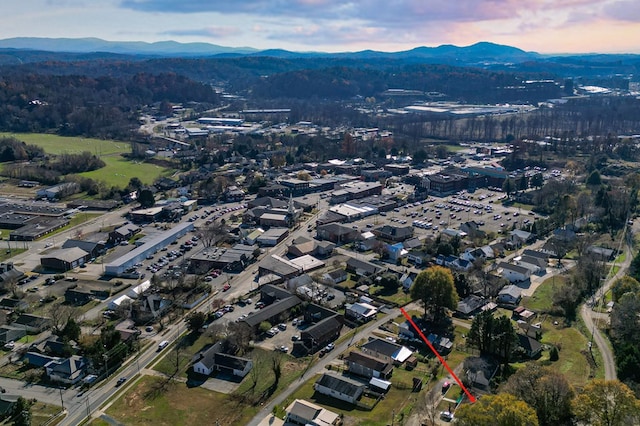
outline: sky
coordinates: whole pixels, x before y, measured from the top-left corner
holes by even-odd
[[[437,46],[443,44],[466,46],[481,41],[486,41],[518,47],[524,50],[542,53],[640,53],[640,1],[634,0],[307,0],[4,0],[0,20],[0,38],[25,37],[77,38],[94,37],[115,41],[154,41],[203,42],[232,47],[251,47],[259,49],[279,48],[296,51],[346,52],[368,49],[382,51],[399,51],[421,46]]]

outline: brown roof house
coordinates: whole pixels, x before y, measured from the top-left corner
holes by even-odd
[[[373,378],[387,379],[391,376],[393,369],[393,362],[390,357],[383,355],[368,355],[358,351],[352,351],[343,359],[347,365],[347,369],[351,373],[368,378]]]

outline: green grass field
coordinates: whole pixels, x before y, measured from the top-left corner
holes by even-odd
[[[0,133],[0,137],[13,137],[26,143],[41,146],[47,154],[78,153],[86,151],[98,156],[106,163],[106,167],[79,175],[105,182],[109,186],[126,187],[132,177],[138,177],[144,184],[151,184],[159,176],[172,174],[173,170],[150,164],[126,160],[121,154],[130,152],[130,145],[126,142],[75,137],[64,137],[55,135],[30,133],[20,134]]]
[[[99,156],[125,153],[130,151],[130,145],[126,142],[76,137],[66,137],[48,134],[30,133],[0,133],[0,137],[13,137],[26,143],[41,146],[48,154],[75,153],[80,153],[86,151]]]
[[[550,311],[553,307],[553,296],[554,288],[561,285],[565,280],[565,276],[559,275],[547,279],[538,287],[532,296],[523,298],[522,303],[521,303],[525,308],[541,313]]]
[[[120,156],[104,156],[101,158],[107,165],[100,169],[80,174],[82,176],[96,180],[105,182],[109,186],[126,187],[132,177],[137,177],[145,184],[151,184],[157,178],[161,176],[170,176],[174,170],[163,168],[154,164],[135,162],[130,161]]]

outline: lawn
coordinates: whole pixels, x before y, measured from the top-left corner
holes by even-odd
[[[229,425],[246,425],[257,410],[243,404],[241,399],[233,397],[198,387],[189,388],[183,383],[169,382],[161,378],[144,376],[125,394],[119,398],[107,409],[106,413],[120,422],[130,426],[152,424],[157,426],[166,425],[208,425],[212,424]]]
[[[559,360],[554,362],[550,362],[549,366],[564,374],[568,381],[575,386],[583,386],[591,377],[591,368],[587,359],[588,354],[587,343],[587,338],[575,328],[568,328],[559,327],[550,329],[543,334],[542,343],[554,345],[560,349],[559,354]],[[594,352],[598,350],[594,348]]]
[[[102,215],[102,213],[83,213],[85,212],[77,214],[71,218],[69,224],[63,227],[45,235],[38,239],[40,240],[45,239],[66,231],[75,226],[80,225],[91,220],[96,218]],[[78,237],[82,237],[79,234]]]
[[[96,180],[105,182],[108,187],[114,186],[122,188],[126,187],[132,177],[137,177],[145,184],[151,184],[157,178],[163,176],[169,176],[173,173],[173,169],[168,169],[152,164],[128,160],[118,155],[113,156],[104,156],[101,158],[107,165],[100,169],[79,174],[82,176]]]
[[[61,407],[54,405],[47,404],[40,402],[35,402],[31,407],[31,415],[32,413],[31,425],[35,426],[52,424],[51,422],[53,417],[60,413]],[[62,420],[63,416],[58,419]]]
[[[36,145],[41,147],[49,154],[76,153],[87,151],[95,155],[100,156],[125,153],[130,152],[130,145],[126,142],[77,137],[66,137],[50,134],[28,133],[21,134],[7,133],[0,133],[0,137],[13,137],[26,143]]]
[[[532,310],[538,313],[549,312],[553,307],[553,297],[554,287],[559,286],[567,279],[564,276],[558,275],[546,279],[536,290],[532,296],[523,298],[521,304],[521,305],[530,310]]]

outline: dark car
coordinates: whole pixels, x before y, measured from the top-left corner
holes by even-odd
[[[120,377],[117,382],[115,386],[117,387],[121,386],[125,381],[126,383],[127,377]]]

